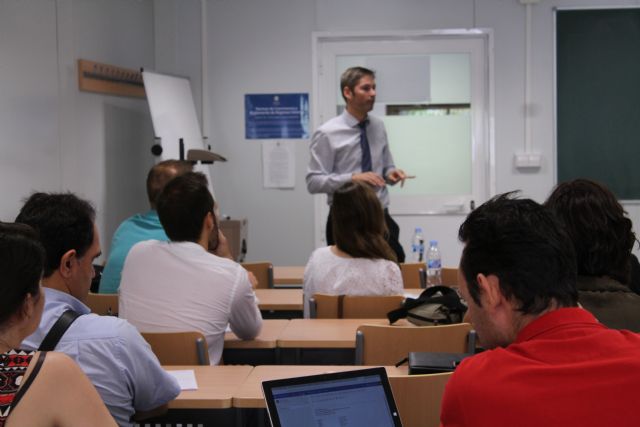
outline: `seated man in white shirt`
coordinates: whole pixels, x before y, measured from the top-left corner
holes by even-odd
[[[202,174],[192,172],[175,178],[167,184],[158,198],[157,207],[160,221],[171,241],[167,242],[151,240],[138,243],[131,250],[126,258],[122,274],[119,302],[119,315],[132,323],[142,332],[200,331],[206,336],[211,364],[219,364],[222,353],[227,324],[240,339],[254,339],[262,328],[262,320],[250,278],[246,270],[231,260],[224,236],[219,231],[214,211],[214,200],[208,189],[206,177]]]

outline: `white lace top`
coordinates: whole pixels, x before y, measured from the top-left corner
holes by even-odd
[[[349,258],[340,257],[333,253],[329,245],[315,250],[311,255],[304,272],[304,317],[309,317],[309,300],[314,294],[319,293],[338,295],[394,295],[403,294],[403,283],[400,269],[396,263],[383,259]]]

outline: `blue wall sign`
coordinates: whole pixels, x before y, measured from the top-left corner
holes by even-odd
[[[289,93],[285,94],[245,94],[245,139],[304,139],[309,138],[309,101],[307,93]]]

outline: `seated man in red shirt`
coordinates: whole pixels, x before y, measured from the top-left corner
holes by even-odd
[[[521,427],[590,426],[640,426],[640,412],[634,410],[640,385],[640,335],[631,332],[609,329],[601,324],[588,312],[577,306],[576,275],[576,259],[571,240],[550,211],[531,200],[517,200],[506,194],[488,201],[470,214],[460,228],[458,237],[465,245],[460,264],[460,286],[481,344],[488,350],[465,360],[458,367],[447,385],[442,404],[441,420],[442,426],[517,426]]]

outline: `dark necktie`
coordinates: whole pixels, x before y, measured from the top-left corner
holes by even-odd
[[[360,131],[360,143],[362,154],[362,172],[372,171],[372,163],[370,149],[367,137],[366,128],[368,121],[367,119],[357,124],[359,125]]]

